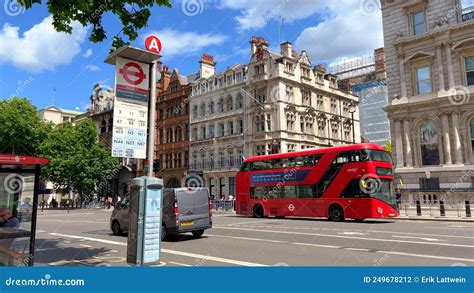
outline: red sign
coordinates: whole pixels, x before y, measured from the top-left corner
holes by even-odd
[[[133,85],[137,85],[143,82],[143,81],[146,77],[146,75],[143,71],[142,67],[140,66],[136,63],[132,62],[129,62],[125,64],[123,68],[119,69],[119,73],[121,74],[125,81]]]
[[[43,165],[48,164],[49,160],[45,158],[35,157],[26,156],[22,156],[11,154],[0,154],[0,165],[2,164],[15,165]]]
[[[148,36],[145,41],[145,46],[147,50],[155,53],[159,54],[162,48],[162,46],[160,40],[155,36]]]

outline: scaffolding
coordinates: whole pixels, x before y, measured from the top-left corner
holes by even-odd
[[[351,59],[346,59],[336,63],[329,66],[328,72],[337,76],[339,80],[341,80],[366,75],[370,73],[375,72],[376,68],[375,67],[375,59],[374,55],[367,55],[365,56],[359,57]]]

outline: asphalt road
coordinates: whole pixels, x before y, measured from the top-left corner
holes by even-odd
[[[214,227],[206,231],[203,238],[196,239],[186,234],[174,237],[162,243],[162,265],[184,266],[375,266],[474,266],[474,224],[453,222],[392,220],[384,221],[368,221],[361,223],[351,221],[339,223],[314,219],[258,219],[238,216],[231,214],[213,214]],[[62,211],[51,211],[39,212],[38,220],[35,265],[126,266],[126,236],[113,236],[109,228],[110,211],[98,210],[74,210],[69,213]]]

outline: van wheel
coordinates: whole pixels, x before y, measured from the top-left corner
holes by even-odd
[[[204,232],[204,230],[202,229],[200,230],[192,231],[193,236],[197,238],[203,237],[202,236]]]
[[[257,218],[261,218],[264,217],[264,210],[262,206],[260,205],[255,205],[253,208],[253,217]]]
[[[337,222],[345,220],[344,219],[344,214],[343,210],[341,206],[336,204],[337,205],[332,205],[329,209],[328,214],[329,212],[329,220]]]
[[[167,232],[166,228],[164,224],[162,224],[161,231],[161,241],[165,240],[167,236]]]
[[[114,221],[112,224],[112,229],[113,235],[118,236],[120,236],[122,233],[122,229],[121,231],[120,225],[118,221]]]

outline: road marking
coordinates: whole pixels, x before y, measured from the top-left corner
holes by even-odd
[[[382,233],[401,234],[411,235],[426,236],[448,237],[451,238],[469,238],[474,239],[474,237],[466,236],[448,235],[433,234],[421,233],[402,232],[389,231],[373,230],[366,230],[366,232]]]
[[[225,263],[243,266],[267,266],[269,265],[236,260],[223,258],[186,252],[179,251],[166,249],[161,249],[161,252],[170,254],[190,257]],[[110,244],[123,246],[127,246],[127,243],[96,238],[65,234],[55,233],[49,233],[49,235],[62,237],[66,237],[86,240]]]
[[[91,223],[96,224],[98,223],[105,224],[103,223],[107,224],[111,222],[107,221],[78,221],[63,219],[64,220],[54,219],[42,219],[39,221],[53,221],[67,223]]]
[[[429,258],[445,260],[449,260],[465,262],[474,262],[474,259],[468,259],[451,257],[443,256],[430,255],[426,255],[407,253],[402,252],[386,251],[376,251],[377,253],[388,254],[401,255],[406,256],[410,256],[424,258]]]
[[[345,235],[361,235],[359,236],[369,235],[366,233],[356,232],[352,232],[346,231],[347,232],[338,233],[336,234]]]
[[[359,248],[345,248],[343,249],[354,251],[362,251],[369,252],[370,250],[371,249]]]
[[[428,226],[423,227],[425,228],[432,229],[436,229],[440,230],[438,229],[447,230],[445,229],[454,230],[458,230],[456,231],[463,230],[474,230],[474,228],[464,228],[460,227],[458,228],[454,228],[454,226],[448,227],[434,226],[436,227]]]
[[[397,240],[393,239],[385,239],[362,237],[358,237],[338,235],[324,234],[312,233],[300,232],[278,231],[264,230],[233,227],[217,226],[213,226],[213,229],[221,229],[249,231],[258,232],[270,233],[289,234],[293,234],[315,236],[350,239],[361,240],[373,241],[386,242],[390,242],[407,243],[416,244],[435,245],[442,246],[459,247],[474,248],[474,246],[470,245],[443,243],[424,242],[416,241]]]
[[[169,261],[169,264],[174,264],[179,266],[192,267],[192,265],[181,263],[177,262]]]
[[[404,236],[392,235],[392,237],[397,238],[403,238],[418,239],[428,241],[447,241],[445,240],[441,240],[434,238],[426,238],[420,237],[408,236]]]
[[[227,224],[229,226],[238,225],[251,224],[256,223],[260,224],[264,221],[261,220],[260,221],[256,221],[242,222]]]
[[[88,248],[92,248],[92,246],[83,244],[78,244],[81,246]]]
[[[330,245],[325,245],[309,243],[303,243],[295,242],[291,244],[299,245],[308,246],[324,248],[328,248],[339,249],[343,247]]]

